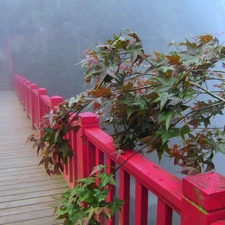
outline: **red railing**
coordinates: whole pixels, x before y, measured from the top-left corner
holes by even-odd
[[[99,128],[99,120],[97,116],[89,112],[80,114],[80,119],[81,129],[76,133],[72,132],[66,136],[71,140],[71,144],[74,152],[74,156],[64,168],[64,176],[70,187],[74,187],[77,179],[88,176],[95,165],[103,164],[108,165],[108,172],[114,172],[114,168],[122,165],[116,174],[117,183],[118,189],[113,189],[108,198],[112,199],[115,193],[126,202],[125,203],[120,213],[113,218],[112,221],[104,221],[108,225],[127,225],[131,224],[138,225],[147,225],[150,218],[156,217],[156,225],[174,225],[173,216],[174,211],[180,215],[180,220],[179,224],[186,225],[220,225],[225,224],[225,177],[214,172],[186,177],[181,180],[175,176],[139,154],[133,155],[133,151],[128,151],[119,157],[115,154],[115,150],[112,139],[110,136]],[[43,116],[60,103],[63,99],[58,96],[51,97],[47,96],[47,90],[42,88],[38,89],[37,85],[32,83],[19,75],[14,74],[14,88],[25,110],[27,110],[27,114],[32,120],[32,126],[37,129],[41,127],[40,120]],[[149,193],[153,193],[157,198],[157,215],[153,215],[149,209],[149,205],[151,205],[151,198],[149,202]],[[131,207],[131,197],[134,193],[134,208]],[[135,182],[135,185],[131,185],[131,180]]]

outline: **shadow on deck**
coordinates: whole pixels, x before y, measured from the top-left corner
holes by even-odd
[[[59,224],[53,220],[56,218],[53,216],[55,199],[53,197],[65,191],[67,184],[61,176],[56,176],[52,178],[46,175],[44,168],[37,166],[39,161],[36,155],[36,151],[31,149],[31,145],[25,145],[27,137],[37,131],[31,130],[31,123],[29,119],[26,119],[26,115],[15,94],[13,91],[0,91],[0,160],[0,225],[12,224],[21,225],[48,225]]]

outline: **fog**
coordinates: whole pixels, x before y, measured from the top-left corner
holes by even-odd
[[[94,43],[101,43],[114,34],[118,34],[126,28],[138,33],[142,39],[146,52],[159,51],[167,51],[168,47],[167,43],[173,40],[177,41],[197,35],[207,33],[216,34],[224,31],[223,23],[225,15],[224,12],[225,4],[223,0],[200,0],[187,2],[178,0],[168,1],[170,0],[135,0],[131,1],[125,0],[121,1],[117,0],[61,0],[57,1],[51,0],[1,0],[0,14],[1,18],[0,26],[1,32],[1,38],[7,35],[11,35],[11,44],[13,55],[14,71],[23,75],[42,86],[44,86],[49,89],[51,95],[59,94],[67,98],[80,92],[83,85],[83,73],[78,66],[74,66],[81,58],[80,53],[86,49],[94,47]]]
[[[60,95],[66,98],[73,96],[84,90],[83,84],[84,72],[80,67],[75,65],[82,57],[81,52],[88,48],[93,48],[95,44],[104,42],[107,38],[111,38],[113,34],[119,34],[126,29],[136,32],[142,39],[144,45],[145,51],[150,53],[154,50],[161,52],[165,52],[169,50],[167,43],[171,41],[180,41],[198,35],[209,33],[217,36],[223,43],[224,39],[223,33],[225,30],[225,0],[192,0],[188,1],[174,0],[58,0],[0,0],[0,48],[1,70],[8,75],[8,64],[7,37],[10,37],[13,63],[13,72],[22,75],[39,85],[39,87],[46,87],[49,91],[49,95]],[[160,165],[178,176],[180,168],[174,167],[172,163],[166,157],[161,161]],[[224,164],[224,158],[219,155],[215,159],[216,171],[225,175]],[[215,120],[215,125],[224,123],[224,116]],[[149,156],[153,161],[158,162],[157,157],[154,153]]]
[[[209,33],[217,36],[223,43],[224,38],[225,4],[225,0],[199,0],[186,2],[178,0],[168,1],[170,0],[135,0],[131,1],[127,0],[61,0],[57,1],[53,0],[0,0],[1,5],[0,12],[0,47],[1,69],[7,73],[8,65],[7,37],[10,37],[13,63],[13,72],[24,76],[40,86],[49,89],[49,95],[60,95],[66,98],[76,95],[86,88],[83,81],[84,73],[79,66],[74,65],[82,59],[81,53],[86,49],[94,47],[95,43],[101,43],[114,34],[119,34],[127,28],[139,34],[142,39],[144,45],[145,51],[150,53],[154,50],[161,52],[169,51],[168,42],[173,41],[179,41],[199,35]],[[162,166],[179,176],[178,169],[171,164],[166,157],[161,163]],[[224,174],[222,162],[217,165],[217,171]],[[215,120],[215,124],[221,124],[223,117]],[[157,158],[153,153],[150,157],[157,162]],[[218,156],[216,162],[220,160]]]

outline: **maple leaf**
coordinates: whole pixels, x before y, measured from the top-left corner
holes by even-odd
[[[168,56],[164,56],[169,60],[169,64],[172,65],[180,65],[183,63],[179,60],[182,58],[178,55],[170,55],[172,56],[166,55]]]
[[[201,41],[202,42],[205,44],[211,41],[213,38],[211,35],[207,34],[205,35],[199,36],[199,38]]]
[[[156,60],[159,61],[161,61],[163,59],[164,55],[159,53],[159,52],[154,51],[155,57],[156,55]]]

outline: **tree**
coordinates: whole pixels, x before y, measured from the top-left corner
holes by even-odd
[[[140,37],[135,33],[127,31],[126,35],[113,36],[112,40],[108,40],[103,44],[97,45],[95,49],[85,51],[86,58],[81,61],[81,65],[87,67],[85,79],[86,83],[93,84],[91,89],[84,92],[63,102],[53,116],[53,123],[52,117],[45,129],[44,135],[38,140],[32,137],[31,141],[36,142],[39,150],[45,151],[50,158],[55,154],[66,163],[68,156],[72,157],[72,152],[67,140],[63,138],[66,133],[72,130],[79,131],[79,122],[74,125],[73,120],[77,121],[80,112],[93,106],[93,111],[104,119],[103,125],[107,124],[113,128],[114,132],[113,136],[114,142],[119,154],[127,149],[132,148],[139,152],[147,148],[147,152],[157,151],[159,159],[166,153],[174,160],[174,164],[182,166],[182,174],[193,174],[214,169],[213,158],[215,153],[220,152],[224,153],[225,145],[224,137],[225,131],[223,127],[214,127],[211,120],[216,116],[223,113],[225,102],[224,87],[225,89],[223,64],[225,53],[225,46],[219,44],[219,40],[209,34],[198,36],[193,40],[187,39],[183,42],[169,44],[178,49],[165,54],[154,51],[154,56],[145,53]],[[200,100],[198,96],[206,96],[204,101]],[[176,143],[171,147],[170,142],[176,139]],[[46,160],[40,161],[44,164],[47,159]]]

